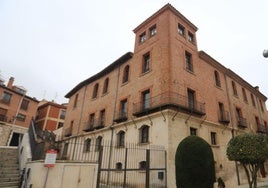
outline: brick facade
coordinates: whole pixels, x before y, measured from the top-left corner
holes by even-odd
[[[140,144],[140,129],[145,125],[149,127],[149,141],[141,144],[156,145],[163,145],[167,149],[168,165],[168,187],[175,187],[175,171],[174,160],[175,152],[180,141],[195,131],[197,135],[203,138],[212,145],[215,161],[217,177],[222,177],[228,187],[236,185],[237,181],[234,163],[229,161],[226,156],[226,145],[232,136],[245,132],[256,132],[266,134],[268,118],[265,102],[266,98],[259,90],[248,83],[231,70],[226,68],[203,51],[198,51],[196,33],[198,28],[168,3],[162,8],[133,30],[136,36],[134,52],[125,54],[102,71],[79,84],[65,96],[70,99],[63,130],[67,137],[80,135],[94,139],[100,136],[107,140],[116,140],[120,131],[125,131],[125,142]],[[247,182],[241,171],[240,176],[242,183]],[[108,91],[103,93],[105,85],[108,79]],[[235,84],[238,95],[234,95],[233,83]],[[255,105],[252,104],[252,95],[255,101]],[[105,117],[101,117],[105,109]],[[128,75],[126,82],[126,71]],[[258,124],[255,118],[259,119]]]

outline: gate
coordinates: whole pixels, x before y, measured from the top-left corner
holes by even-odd
[[[166,152],[163,147],[157,146],[146,148],[146,146],[142,146],[131,144],[126,145],[128,146],[121,147],[102,145],[99,156],[99,167],[97,183],[97,188],[167,188],[166,173]]]

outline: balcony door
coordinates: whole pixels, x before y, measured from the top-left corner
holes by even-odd
[[[194,110],[195,108],[195,91],[188,89],[187,91],[188,101],[188,105],[189,109]]]

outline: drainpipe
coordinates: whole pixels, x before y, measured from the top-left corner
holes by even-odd
[[[233,110],[230,97],[228,88],[227,84],[228,85],[226,73],[224,73],[224,77],[226,85],[226,89],[228,101],[230,114],[230,117],[232,129],[231,130],[232,138],[234,138],[234,120],[232,114],[233,114]],[[237,178],[238,184],[239,185],[241,184],[240,181],[238,166],[237,160],[236,162],[235,160],[235,165]]]
[[[115,90],[115,96],[114,107],[113,120],[114,120],[116,116],[116,108],[117,104],[118,92],[119,88],[120,72],[120,68],[121,66],[118,67],[117,82]],[[113,121],[111,127],[110,125],[111,133],[110,148],[109,157],[110,155],[109,159],[108,168],[109,170],[111,166],[111,158],[112,160],[111,156],[113,148],[113,143],[114,131],[113,124],[114,126],[114,121]],[[107,180],[107,184],[109,184],[110,178],[110,171],[108,171]]]
[[[82,114],[83,116],[84,104],[85,99],[87,88],[87,84],[85,87],[84,94],[82,102],[82,108],[81,106],[80,116],[78,124],[77,131],[75,138],[74,149],[72,159],[74,159],[74,158],[76,147],[78,136],[81,124]]]

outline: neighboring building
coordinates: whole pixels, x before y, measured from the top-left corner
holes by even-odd
[[[26,95],[26,90],[25,88],[13,85],[14,81],[14,77],[11,77],[8,82],[7,86],[5,86],[3,81],[0,82],[0,124],[1,122],[0,128],[1,140],[0,145],[17,145],[19,136],[27,131],[30,124],[31,119],[35,117],[39,101],[36,99]]]
[[[251,85],[238,75],[218,62],[203,51],[198,51],[196,33],[197,27],[193,24],[172,6],[167,4],[133,30],[136,35],[134,53],[128,52],[97,74],[81,82],[66,95],[69,100],[64,127],[65,140],[69,140],[78,136],[92,143],[100,144],[104,140],[111,140],[123,148],[125,143],[133,143],[144,146],[160,145],[165,147],[167,154],[167,181],[170,188],[176,187],[175,183],[175,154],[178,144],[186,137],[190,135],[196,135],[201,137],[211,144],[214,156],[217,177],[222,177],[228,187],[233,187],[238,183],[235,163],[227,160],[226,153],[227,142],[234,136],[246,132],[252,132],[266,134],[268,118],[265,102],[267,98],[260,92],[258,88]],[[242,184],[247,182],[242,166],[238,164],[239,176]],[[65,147],[64,152],[80,152],[80,150],[66,149]],[[266,167],[259,174],[260,178],[265,176]],[[115,164],[121,168],[124,163],[119,161]],[[136,161],[142,166],[143,162]]]
[[[36,125],[39,126],[40,129],[44,130],[53,131],[59,128],[63,127],[63,125],[65,117],[67,105],[65,104],[60,105],[52,101],[53,102],[45,101],[44,100],[40,102],[37,111],[37,115],[35,121]]]

